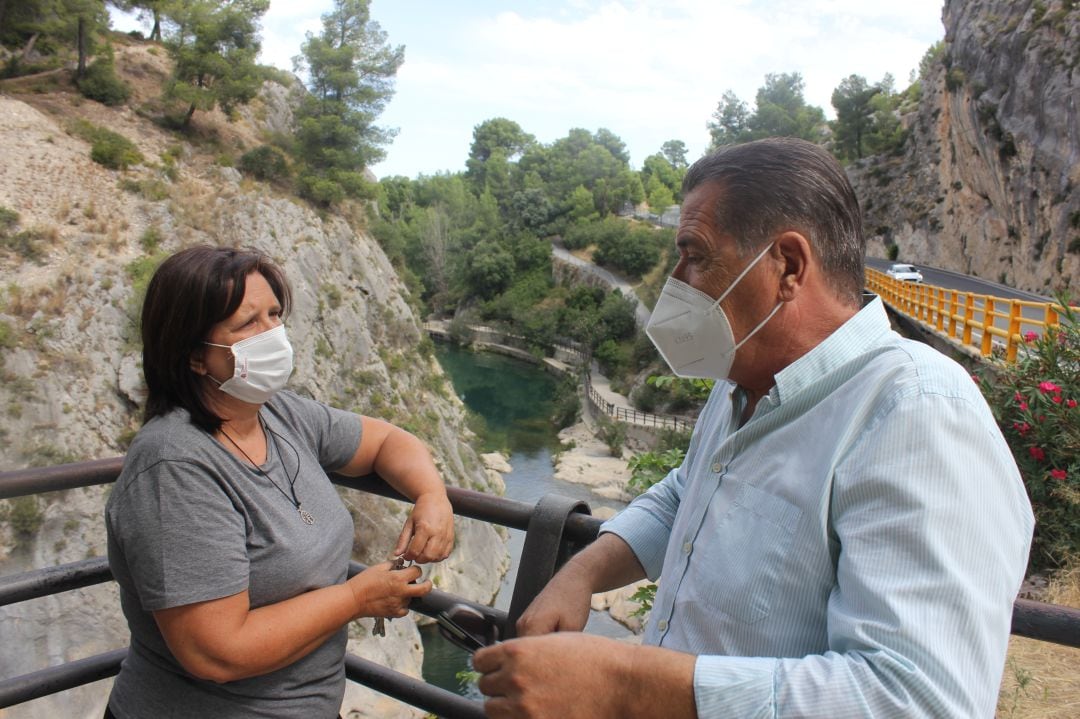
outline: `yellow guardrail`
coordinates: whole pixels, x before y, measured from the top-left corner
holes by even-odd
[[[865,268],[866,287],[877,294],[894,310],[933,330],[955,344],[992,361],[1000,359],[993,355],[995,348],[1004,348],[1004,361],[1009,364],[1015,361],[1019,349],[1031,334],[1042,335],[1048,327],[1059,325],[1059,315],[1064,309],[1060,304],[1004,298],[897,280],[880,271]]]

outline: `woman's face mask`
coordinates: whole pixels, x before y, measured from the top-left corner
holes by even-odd
[[[718,299],[714,300],[708,295],[674,278],[668,279],[646,326],[646,333],[675,375],[688,378],[727,379],[737,350],[764,326],[776,313],[784,303],[778,303],[768,316],[746,335],[740,342],[736,343],[729,321],[721,306],[722,301],[770,249],[770,244],[741,272]]]
[[[218,384],[220,390],[240,400],[253,404],[263,404],[285,386],[293,370],[293,350],[287,338],[284,325],[279,326],[231,345],[223,345],[207,342],[210,346],[230,349],[234,358],[234,376]],[[213,381],[218,382],[213,376],[208,375]]]

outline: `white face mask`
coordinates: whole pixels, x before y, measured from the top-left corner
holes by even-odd
[[[230,346],[206,342],[207,345],[230,349],[234,358],[234,376],[219,384],[219,389],[233,397],[252,404],[263,404],[285,386],[293,369],[293,350],[286,336],[284,324],[236,343]],[[211,376],[212,381],[218,381]]]
[[[735,279],[718,299],[714,300],[708,295],[674,278],[668,279],[646,326],[646,333],[677,377],[727,380],[737,350],[765,325],[776,313],[784,303],[778,303],[768,316],[746,335],[740,342],[736,343],[727,317],[721,306],[722,301],[769,250],[771,245],[763,250]]]

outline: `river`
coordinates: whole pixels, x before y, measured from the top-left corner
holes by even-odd
[[[556,480],[553,475],[552,453],[558,448],[557,430],[551,421],[556,380],[538,366],[493,353],[474,353],[448,344],[436,343],[436,356],[451,380],[454,390],[470,410],[482,418],[487,427],[485,451],[508,451],[512,471],[504,475],[507,498],[532,503],[552,492],[587,502],[591,508],[606,507],[621,509],[625,504],[593,494],[588,486]],[[420,629],[424,647],[423,675],[426,682],[475,698],[481,698],[474,685],[459,681],[457,674],[468,669],[468,654],[442,638],[434,624]],[[525,533],[511,528],[507,546],[512,562],[494,602],[494,607],[505,610],[509,608]],[[604,612],[593,611],[586,632],[615,637],[626,636],[629,632]]]

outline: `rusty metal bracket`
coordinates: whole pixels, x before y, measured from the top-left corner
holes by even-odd
[[[519,567],[506,623],[502,628],[502,636],[507,639],[516,636],[516,622],[528,606],[570,556],[587,544],[566,538],[566,526],[570,517],[575,514],[590,515],[591,511],[587,503],[556,494],[547,494],[538,501],[531,515],[519,563]]]

